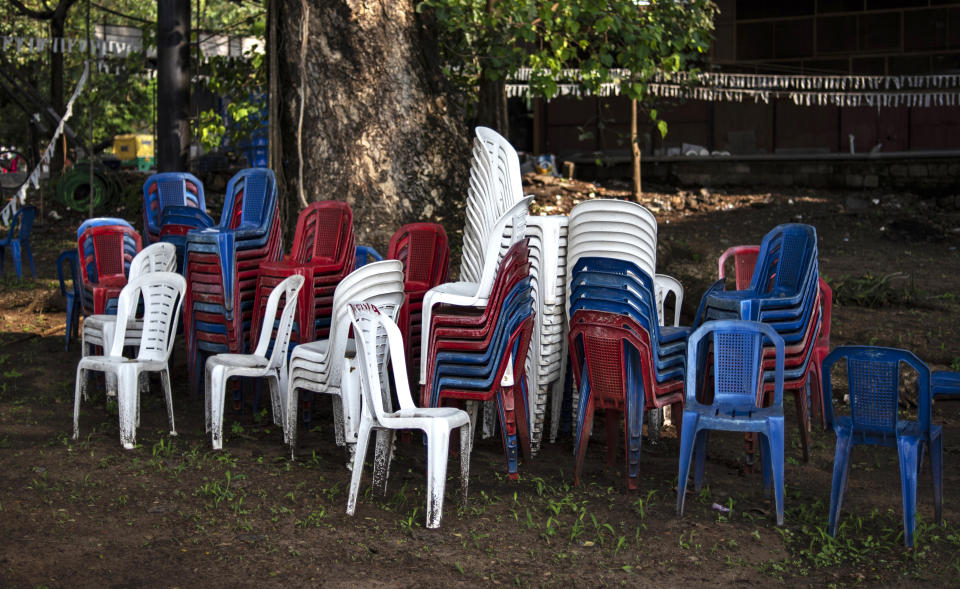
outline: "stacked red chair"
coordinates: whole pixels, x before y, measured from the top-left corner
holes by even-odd
[[[84,315],[99,314],[115,314],[118,297],[122,288],[126,285],[130,264],[142,247],[141,237],[127,221],[117,218],[96,218],[85,221],[77,230],[77,248],[80,270],[80,301]]]
[[[269,169],[254,168],[240,171],[228,183],[220,224],[216,227],[188,231],[185,247],[185,270],[188,287],[185,299],[184,324],[187,342],[188,370],[192,392],[196,395],[201,387],[206,357],[220,353],[243,353],[249,350],[248,336],[254,308],[259,267],[265,263],[279,260],[282,254],[282,238],[275,178]]]
[[[305,343],[329,337],[334,292],[338,283],[354,269],[355,253],[352,210],[347,203],[339,201],[320,201],[312,203],[299,214],[291,254],[280,261],[269,262],[261,265],[257,284],[257,295],[253,318],[253,333],[259,333],[259,326],[271,290],[289,276],[299,274],[305,276],[305,285],[300,291],[291,342],[296,343]]]
[[[397,322],[403,338],[409,383],[412,388],[419,382],[419,367],[423,298],[428,290],[449,280],[450,264],[450,254],[447,236],[443,226],[435,223],[413,223],[401,227],[390,240],[387,258],[401,260],[404,268],[404,289],[405,297]]]
[[[434,308],[430,318],[425,383],[422,392],[422,406],[438,407],[446,400],[488,401],[495,400],[510,479],[518,478],[518,449],[527,458],[531,457],[525,371],[526,357],[533,328],[533,301],[530,280],[529,246],[527,238],[523,238],[512,245],[499,263],[489,298],[484,306],[440,305]],[[475,428],[477,411],[471,410],[471,424]]]

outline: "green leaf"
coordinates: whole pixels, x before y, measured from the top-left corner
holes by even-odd
[[[661,138],[665,138],[665,137],[667,133],[667,122],[663,120],[661,120],[657,122],[657,127],[661,135]]]

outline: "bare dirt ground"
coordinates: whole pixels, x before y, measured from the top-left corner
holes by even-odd
[[[815,425],[811,460],[801,463],[795,415],[788,409],[786,519],[779,529],[758,474],[744,473],[742,435],[712,435],[704,490],[690,495],[683,519],[675,517],[678,440],[668,427],[658,444],[643,443],[640,493],[627,492],[621,467],[606,467],[604,437],[599,428],[589,446],[582,485],[572,486],[572,441],[564,438],[521,465],[519,482],[507,481],[499,439],[479,440],[472,460],[469,502],[458,506],[454,457],[442,528],[423,530],[425,459],[419,442],[400,446],[386,497],[372,496],[367,475],[355,518],[344,514],[349,476],[344,451],[334,445],[329,403],[322,399],[296,461],[289,461],[278,430],[263,411],[228,414],[225,451],[213,453],[203,432],[203,405],[188,395],[182,346],[174,352],[173,371],[178,436],[170,437],[157,381],[144,398],[137,450],[123,451],[118,442],[116,409],[99,393],[81,407],[81,440],[70,440],[77,342],[64,352],[64,314],[53,265],[59,251],[70,247],[79,217],[55,222],[48,218],[33,237],[40,280],[18,285],[8,268],[0,298],[0,587],[230,587],[519,585],[523,586],[884,585],[956,586],[960,581],[960,477],[955,467],[960,448],[960,404],[937,403],[933,418],[944,426],[944,525],[934,525],[929,467],[919,475],[919,522],[914,550],[903,549],[900,490],[896,452],[888,448],[856,448],[840,533],[835,540],[825,534],[835,438]],[[834,288],[832,344],[874,344],[909,348],[934,367],[959,369],[960,208],[954,196],[869,193],[679,191],[649,186],[643,201],[660,220],[658,270],[678,277],[685,284],[684,323],[691,320],[701,293],[715,279],[718,254],[731,245],[758,242],[776,223],[809,222],[819,230],[821,271]],[[538,193],[537,210],[545,215],[567,210],[575,201],[593,196],[625,196],[626,185],[598,186],[534,176],[527,189]],[[120,211],[139,226],[137,211]]]

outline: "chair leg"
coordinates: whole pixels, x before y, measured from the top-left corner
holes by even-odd
[[[690,464],[693,455],[695,438],[697,437],[697,426],[699,418],[698,414],[691,412],[683,412],[682,417],[684,434],[681,438],[680,443],[678,466],[677,491],[677,505],[676,509],[677,517],[681,517],[683,514],[686,490],[689,477]]]
[[[271,407],[271,413],[274,425],[280,426],[282,422],[282,414],[284,407],[283,399],[285,388],[281,373],[270,371],[266,376],[270,395]]]
[[[935,521],[938,525],[942,523],[942,435],[937,435],[930,440],[930,452],[931,474],[933,482],[934,503],[935,511]]]
[[[460,427],[461,483],[461,496],[462,504],[465,506],[467,502],[468,493],[469,477],[470,457],[472,449],[472,442],[473,430],[469,423]]]
[[[625,415],[625,430],[624,437],[626,446],[628,487],[632,492],[638,489],[639,466],[642,446],[642,433],[645,402],[642,395],[638,398],[627,401]]]
[[[161,382],[165,398],[170,428],[170,436],[177,436],[175,425],[172,396],[171,380],[169,373],[169,367],[164,367],[160,372]]]
[[[349,515],[354,515],[359,488],[361,480],[364,460],[367,450],[372,423],[363,421],[360,425],[355,453],[353,459],[353,464],[346,513]]]
[[[798,428],[801,440],[802,456],[803,463],[809,462],[809,417],[806,406],[806,387],[793,390],[798,421]]]
[[[75,399],[73,417],[73,440],[77,440],[79,435],[79,411],[81,396],[85,397],[86,374],[87,370],[81,367],[77,369],[75,388]]]
[[[120,365],[117,375],[118,385],[117,396],[119,423],[121,443],[125,449],[134,449],[136,442],[136,429],[138,406],[138,372],[134,365]]]
[[[225,366],[215,365],[206,367],[205,398],[205,404],[206,408],[205,417],[206,430],[210,432],[212,449],[217,450],[223,449],[223,422],[224,418],[226,389],[229,377]]]
[[[574,481],[575,485],[579,485],[581,471],[593,424],[594,410],[594,404],[590,389],[589,381],[584,377],[582,384],[583,389],[579,395],[577,427],[575,437],[575,458]]]
[[[702,487],[705,471],[705,464],[710,431],[706,429],[704,429],[697,432],[694,442],[694,490],[699,491]]]
[[[512,481],[518,479],[518,437],[517,432],[518,426],[514,404],[515,398],[511,393],[513,387],[500,387],[496,395],[496,406],[499,416],[501,435],[507,462],[508,476]]]
[[[21,251],[19,240],[13,240],[11,243],[11,251],[14,267],[18,282],[20,282],[22,278],[22,270]]]
[[[835,451],[834,466],[831,490],[831,496],[828,526],[828,532],[831,536],[835,536],[837,531],[839,516],[842,506],[847,485],[850,467],[850,459],[853,442],[848,432],[838,433]]]
[[[387,429],[378,429],[375,449],[373,469],[373,483],[374,491],[386,497],[395,434],[395,430]]]
[[[449,428],[444,424],[436,423],[426,430],[428,440],[427,501],[426,527],[431,529],[439,527],[442,516],[450,433]]]
[[[26,258],[30,268],[34,281],[36,281],[37,277],[35,268],[34,261],[32,254],[32,250],[29,241],[22,244],[23,251],[26,255]]]
[[[620,432],[620,427],[619,418],[621,417],[620,412],[613,409],[608,408],[604,410],[606,437],[606,443],[607,465],[614,469],[616,465],[616,451],[618,448],[618,439]],[[624,428],[624,435],[628,438],[630,433],[628,428]],[[627,418],[627,414],[625,411],[622,417]]]
[[[913,536],[915,528],[917,478],[917,466],[919,451],[919,442],[916,438],[901,436],[897,438],[899,458],[902,493],[904,533],[904,542],[906,547],[913,547]]]
[[[784,517],[784,423],[782,418],[770,418],[768,422],[768,428],[766,436],[769,449],[769,460],[773,478],[774,496],[778,526],[782,526]]]

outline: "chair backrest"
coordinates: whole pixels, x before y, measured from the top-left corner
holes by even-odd
[[[202,211],[206,209],[203,185],[201,181],[191,174],[182,172],[167,172],[152,175],[146,180],[143,186],[143,200],[144,230],[147,235],[158,233],[162,224],[162,214],[165,209],[172,206],[181,206],[194,207]]]
[[[584,311],[576,312],[571,319],[569,339],[575,361],[573,369],[578,381],[582,383],[585,376],[591,384],[591,395],[596,394],[601,406],[603,401],[618,403],[625,403],[628,390],[643,391],[651,384],[642,382],[645,372],[641,367],[652,355],[646,330],[628,316],[600,311]],[[640,362],[635,362],[628,355],[638,352]]]
[[[405,288],[429,289],[448,280],[449,272],[449,249],[447,235],[442,225],[435,223],[412,223],[403,226],[391,237],[386,258],[399,260],[404,264]]]
[[[17,210],[11,221],[8,236],[10,238],[25,241],[29,239],[36,211],[36,208],[32,206],[26,206]]]
[[[723,415],[749,417],[750,412],[762,408],[764,399],[763,390],[764,377],[762,363],[764,345],[774,345],[776,352],[774,386],[774,395],[771,406],[782,408],[784,360],[784,343],[782,338],[770,325],[758,322],[737,320],[707,321],[689,336],[687,354],[686,385],[686,403],[688,407],[702,407],[703,403],[697,397],[699,383],[710,382],[703,377],[711,371],[713,379],[712,411]],[[709,356],[712,350],[712,363]]]
[[[347,256],[354,255],[353,214],[348,203],[340,201],[320,201],[311,203],[299,214],[290,258],[299,264],[312,261],[330,263],[343,263]]]
[[[356,346],[356,356],[359,367],[363,409],[381,423],[386,413],[383,400],[383,391],[387,389],[388,383],[382,383],[380,378],[387,373],[383,368],[389,358],[392,367],[396,392],[401,411],[416,408],[409,390],[401,331],[393,320],[381,312],[376,305],[369,303],[354,303],[349,306],[349,317],[353,327]]]
[[[58,257],[57,262],[57,271],[61,294],[66,297],[69,294],[79,295],[80,286],[80,273],[78,256],[76,250],[73,249],[62,252]],[[69,279],[71,284],[69,289],[67,288],[64,270],[65,263],[69,269],[70,277]],[[70,313],[69,307],[66,312]]]
[[[77,239],[79,240],[84,233],[91,228],[105,226],[114,226],[125,227],[131,229],[135,229],[132,225],[124,219],[120,218],[104,217],[98,217],[85,220],[78,228],[77,233]]]
[[[274,345],[268,360],[268,368],[278,368],[285,363],[287,355],[299,293],[305,281],[303,275],[296,274],[288,277],[272,289],[268,299],[266,308],[257,345],[253,354],[265,358],[269,347],[281,296],[284,296],[284,307],[281,314],[274,341]]]
[[[153,272],[142,275],[122,288],[119,296],[114,338],[110,356],[122,356],[125,343],[125,333],[128,321],[136,315],[139,302],[142,296],[143,302],[143,326],[137,360],[167,362],[172,349],[177,324],[186,288],[186,281],[181,275],[171,272]]]
[[[772,290],[789,291],[798,289],[811,263],[816,263],[817,235],[814,227],[803,224],[784,224],[776,227],[765,236],[760,246],[760,250],[749,289],[758,294],[766,293]]]
[[[95,284],[109,277],[126,277],[131,262],[142,246],[141,236],[127,223],[123,225],[96,225],[85,230],[78,241],[78,256],[81,261],[81,278],[84,282]]]
[[[733,246],[724,251],[718,260],[718,277],[722,279],[725,277],[725,263],[732,256],[734,260],[735,282],[735,288],[738,290],[743,290],[749,287],[760,250],[760,245],[742,245],[740,246]]]
[[[177,264],[176,248],[173,244],[164,242],[158,242],[144,248],[135,256],[130,264],[128,280],[133,280],[146,273],[155,272],[175,272]]]
[[[905,362],[918,372],[918,419],[924,432],[929,431],[931,422],[932,402],[929,367],[913,353],[906,350],[871,346],[840,346],[829,354],[822,362],[823,387],[822,391],[828,423],[833,423],[832,402],[825,402],[832,399],[830,375],[833,366],[839,359],[846,359],[850,414],[854,430],[890,436],[896,436],[900,386],[900,365]]]
[[[229,182],[226,191],[225,200],[220,222],[220,229],[254,228],[263,226],[267,223],[276,204],[277,192],[275,177],[271,170],[264,168],[251,168],[242,170],[233,176]]]

